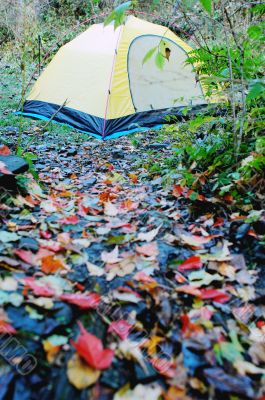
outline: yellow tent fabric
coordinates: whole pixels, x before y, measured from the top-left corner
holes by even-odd
[[[206,105],[203,89],[197,81],[191,66],[185,64],[187,54],[191,49],[187,44],[166,27],[142,20],[133,16],[129,16],[124,24],[120,26],[115,30],[113,25],[94,24],[81,34],[61,48],[36,82],[31,91],[23,107],[22,114],[26,116],[45,119],[53,118],[55,122],[63,123],[102,139],[117,137],[124,134],[159,126],[166,122],[165,116],[169,114],[177,116],[181,114],[183,108],[188,106],[198,109]],[[148,52],[150,57],[145,57]]]

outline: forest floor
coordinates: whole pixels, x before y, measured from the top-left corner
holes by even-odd
[[[233,211],[229,203],[222,202],[210,194],[192,197],[192,192],[178,182],[177,173],[173,182],[167,182],[153,166],[172,156],[175,144],[153,131],[102,143],[66,128],[50,126],[43,131],[40,123],[28,120],[25,126],[21,144],[36,156],[33,162],[38,179],[26,174],[19,178],[19,193],[7,193],[2,189],[0,240],[0,279],[1,329],[0,399],[26,400],[71,399],[159,400],[196,399],[264,399],[262,391],[265,338],[264,305],[264,255],[261,241],[264,227],[260,212],[241,213]],[[17,139],[19,118],[12,115],[16,98],[11,96],[2,102],[1,141],[13,151]],[[16,339],[19,346],[13,352],[13,359],[4,351],[7,336]],[[17,78],[9,67],[6,94]]]

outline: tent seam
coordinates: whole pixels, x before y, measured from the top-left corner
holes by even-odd
[[[112,85],[113,78],[116,62],[118,49],[120,40],[124,27],[124,25],[122,25],[120,31],[118,35],[117,42],[115,47],[115,51],[113,59],[112,67],[110,76],[110,80],[108,89],[106,106],[105,111],[103,127],[102,136],[103,141],[104,139],[106,126],[106,122],[109,104],[110,93]]]

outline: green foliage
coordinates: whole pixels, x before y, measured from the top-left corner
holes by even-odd
[[[212,10],[212,0],[200,0],[200,2],[203,8],[210,14],[211,14]]]
[[[265,85],[264,83],[260,81],[255,81],[257,82],[251,82],[250,85],[250,89],[247,95],[247,101],[250,102],[255,99],[257,99],[263,97],[264,99],[265,91]]]
[[[160,70],[164,70],[163,69],[165,62],[166,59],[165,58],[160,51],[158,51],[155,57],[155,63],[158,69],[159,68]]]
[[[163,70],[167,57],[166,52],[166,48],[169,48],[170,50],[170,45],[166,40],[162,39],[161,39],[158,45],[148,50],[148,51],[145,55],[142,61],[142,64],[146,63],[155,53],[157,50],[154,61],[155,61],[155,65],[156,65],[158,69]]]
[[[30,152],[24,151],[22,147],[18,147],[17,151],[17,155],[22,157],[26,160],[29,165],[29,171],[36,180],[38,180],[39,179],[38,174],[35,169],[34,166],[33,161],[37,160],[37,156],[34,153]]]
[[[142,61],[142,65],[148,61],[153,55],[157,49],[157,46],[156,46],[152,48],[147,52]]]
[[[132,3],[131,1],[126,1],[128,2],[123,3],[115,8],[108,16],[105,20],[104,22],[104,26],[108,25],[113,22],[114,22],[114,29],[118,28],[121,24],[122,25],[125,20],[126,16],[126,11],[130,8]]]

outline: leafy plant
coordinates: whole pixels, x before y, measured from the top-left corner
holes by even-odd
[[[126,11],[130,8],[132,3],[131,1],[127,1],[127,2],[121,4],[114,9],[108,16],[105,20],[104,22],[104,26],[106,26],[113,22],[114,22],[114,29],[116,29],[121,25],[122,25],[125,20],[126,16]]]

